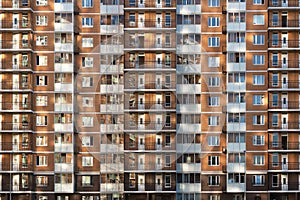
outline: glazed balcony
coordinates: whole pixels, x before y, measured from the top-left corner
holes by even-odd
[[[54,171],[60,173],[58,172],[69,173],[73,172],[73,164],[71,163],[55,163],[55,167]]]
[[[228,2],[227,5],[227,9],[230,10],[235,10],[233,11],[240,10],[246,10],[246,2],[244,1],[245,2],[237,1],[231,1],[233,2]]]
[[[201,6],[200,1],[196,2],[195,4],[191,5],[181,5],[177,4],[176,9],[176,13],[179,14],[190,14],[188,13],[195,14],[201,14]]]
[[[176,190],[176,184],[175,182],[169,183],[163,183],[165,182],[159,183],[146,183],[140,184],[136,182],[137,183],[132,183],[127,182],[127,184],[125,181],[125,190],[128,191],[157,191],[156,189],[160,189],[158,191],[171,191],[175,192]]]
[[[28,142],[2,142],[0,145],[0,152],[13,152],[11,151],[15,152],[18,151],[20,152],[25,151],[31,152],[32,150],[32,144]]]
[[[124,163],[118,162],[120,163],[110,163],[100,164],[100,171],[103,173],[113,173],[124,172]]]
[[[32,71],[31,67],[31,63],[28,63],[28,61],[11,62],[7,61],[3,61],[1,62],[0,63],[0,71],[22,71],[20,70],[25,71]]]
[[[271,60],[269,65],[269,68],[276,68],[277,71],[277,69],[279,70],[283,70],[281,69],[287,70],[291,69],[292,70],[299,69],[300,71],[300,62],[295,60]]]
[[[272,49],[279,49],[296,48],[300,48],[300,40],[269,40],[269,48]]]
[[[103,64],[100,65],[100,73],[106,74],[110,74],[123,73],[124,68],[124,64],[122,63],[120,64],[111,64],[107,65]]]
[[[134,42],[128,41],[130,42],[125,42],[125,49],[158,49],[174,49],[176,48],[176,44],[175,42],[171,43],[158,43],[155,41],[132,41]]]
[[[54,131],[57,132],[65,132],[63,131],[72,132],[73,130],[73,123],[54,123]]]
[[[71,193],[74,191],[74,184],[72,183],[55,183],[54,191],[57,192],[59,192],[66,193],[64,192]]]
[[[244,163],[228,163],[226,167],[226,169],[229,174],[229,172],[236,173],[240,173],[238,172],[242,173],[245,172],[246,166],[246,164]]]
[[[244,183],[235,183],[234,180],[228,180],[227,183],[227,192],[238,193],[245,192],[246,190],[246,184]]]
[[[201,84],[177,84],[176,91],[179,94],[188,94],[186,93],[191,94],[200,93],[201,91]]]
[[[54,91],[57,92],[72,92],[73,90],[74,85],[71,83],[55,83],[54,86]]]
[[[269,29],[272,28],[280,29],[282,28],[286,29],[287,28],[300,28],[300,20],[277,20],[279,21],[270,20],[269,23]]]
[[[280,81],[282,80],[275,81],[271,81],[273,80],[269,81],[269,89],[281,89],[285,90],[292,89],[299,89],[300,87],[300,81]]]
[[[125,69],[131,70],[130,69],[147,70],[165,70],[176,69],[176,62],[163,62],[151,61],[147,61],[141,62],[138,61],[134,62],[125,62]]]
[[[300,142],[277,142],[273,141],[275,142],[269,142],[269,148],[270,152],[272,150],[276,151],[287,150],[293,150],[300,151]]]
[[[201,183],[177,183],[177,187],[176,192],[182,192],[186,193],[184,192],[193,193],[201,193]]]
[[[106,103],[108,104],[100,104],[100,112],[123,112],[124,106],[124,104],[122,103],[116,104],[112,104]]]
[[[103,34],[123,34],[124,25],[105,25],[101,24],[100,27],[100,33]]]
[[[181,124],[177,124],[177,133],[200,133],[201,131],[201,123],[179,123]]]
[[[138,161],[134,163],[126,163],[126,160],[125,162],[125,171],[132,171],[136,172],[141,171],[151,171],[162,170],[166,171],[173,170],[171,171],[176,170],[176,163],[168,165],[155,163],[156,162],[152,163],[148,162],[143,164],[138,163]]]
[[[188,64],[177,64],[176,68],[176,72],[179,73],[199,73],[200,75],[201,71],[201,64],[199,63],[194,63],[196,64],[190,63]]]
[[[183,144],[181,143],[177,143],[176,146],[176,150],[179,154],[179,152],[186,153],[201,153],[201,144],[195,143],[187,143]]]
[[[228,142],[227,145],[227,151],[229,152],[233,152],[237,151],[242,152],[246,150],[246,143],[244,142],[236,143]]]
[[[194,172],[198,173],[201,172],[201,163],[177,163],[176,168],[177,172],[193,173]]]
[[[279,9],[280,8],[296,7],[298,7],[299,9],[300,3],[298,0],[290,0],[286,1],[276,0],[269,0],[269,5],[267,5],[271,8]]]
[[[154,89],[161,90],[159,89],[168,90],[175,90],[176,88],[176,82],[172,81],[168,82],[170,81],[153,81],[147,80],[141,83],[142,82],[138,82],[138,80],[133,80],[128,78],[128,81],[125,82],[125,89]]]
[[[163,28],[165,29],[174,28],[172,29],[176,28],[176,20],[159,20],[161,21],[153,20],[144,20],[143,22],[133,21],[125,20],[125,28],[129,28],[150,29],[161,29]]]
[[[124,190],[124,183],[101,183],[100,186],[100,191],[103,192],[123,192]]]
[[[14,51],[19,50],[21,51],[26,50],[31,50],[32,46],[30,42],[27,40],[1,40],[0,43],[0,52],[1,50],[4,51],[12,51],[10,50]]]
[[[1,20],[0,23],[0,28],[3,29],[13,29],[14,31],[19,30],[27,29],[31,29],[32,26],[31,25],[32,22],[28,20],[15,20],[17,21],[9,20]]]
[[[120,123],[118,124],[100,124],[100,132],[103,133],[119,132],[122,132],[123,131],[123,127],[124,125]]]
[[[283,171],[294,170],[298,170],[296,171],[300,170],[300,162],[269,162],[269,170],[276,170]]]
[[[72,112],[73,110],[73,104],[71,103],[55,103],[54,107],[54,111],[59,112]]]
[[[124,149],[124,144],[100,144],[100,151],[101,153],[110,152],[122,152]]]
[[[32,104],[29,102],[24,103],[20,102],[9,103],[7,102],[0,102],[0,112],[21,112],[30,111],[32,108]]]
[[[174,123],[158,123],[151,121],[144,121],[143,124],[141,124],[137,121],[133,121],[125,120],[124,127],[125,125],[125,130],[130,131],[136,130],[137,131],[141,130],[141,131],[145,130],[154,131],[175,131],[176,129],[176,124]]]
[[[65,152],[63,153],[68,152],[73,152],[73,144],[71,143],[55,143],[54,146],[55,152]]]
[[[4,8],[7,9],[21,9],[28,8],[28,9],[30,8],[30,4],[29,0],[13,0],[15,1],[7,0],[2,0],[2,2],[0,4],[0,9]]]
[[[147,9],[147,10],[152,8],[153,9],[166,9],[170,10],[171,9],[175,9],[176,7],[176,1],[172,0],[162,0],[158,1],[144,0],[125,0],[125,9]]]
[[[73,28],[74,24],[71,22],[62,22],[58,23],[54,23],[54,30],[57,31],[65,31],[69,32],[73,30]]]
[[[269,101],[269,109],[298,109],[296,110],[300,109],[300,102],[296,101]]]
[[[149,110],[154,111],[165,110],[163,111],[170,110],[175,110],[176,108],[176,102],[174,101],[165,102],[163,101],[146,101],[140,102],[130,101],[126,103],[125,104],[125,109],[132,110]]]
[[[66,0],[68,1],[61,2],[59,3],[55,2],[54,7],[54,11],[57,12],[72,12],[74,7],[74,6],[71,0]]]
[[[163,143],[149,142],[148,140],[147,144],[143,144],[133,145],[131,144],[125,147],[125,152],[126,150],[129,151],[161,151],[161,150],[168,151],[175,151],[176,149],[175,144],[167,143]],[[127,141],[128,143],[130,142],[128,141]]]

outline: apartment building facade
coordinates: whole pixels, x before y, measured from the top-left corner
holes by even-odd
[[[187,200],[243,200],[247,199],[264,200],[300,200],[300,134],[300,92],[299,54],[300,42],[300,2],[295,0],[226,0],[152,0],[79,0],[0,0],[0,150],[0,199],[9,200],[99,200],[135,199],[160,200],[170,199]]]

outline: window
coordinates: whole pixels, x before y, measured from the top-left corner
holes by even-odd
[[[264,75],[253,75],[253,85],[264,85]]]
[[[220,104],[220,97],[218,96],[209,96],[208,99],[208,105],[211,106],[219,106]]]
[[[228,143],[245,143],[245,133],[228,133]]]
[[[165,26],[171,26],[171,14],[167,13],[166,12],[165,19]]]
[[[211,27],[219,27],[220,25],[220,18],[218,17],[208,17],[208,26]]]
[[[245,113],[228,113],[228,123],[245,123]]]
[[[82,176],[82,186],[92,186],[92,177],[90,176]]]
[[[264,136],[262,135],[254,135],[253,138],[253,145],[264,145]]]
[[[278,125],[278,121],[279,117],[278,114],[272,114],[272,125],[273,127],[277,127]]]
[[[245,163],[245,153],[228,153],[228,163]]]
[[[82,7],[85,8],[92,8],[93,6],[93,0],[82,0]]]
[[[274,93],[276,94],[272,94],[272,106],[278,106],[279,101],[278,98],[278,94]]]
[[[82,104],[83,107],[93,107],[94,103],[93,105],[93,97],[83,97]]]
[[[93,85],[93,78],[91,77],[82,77],[82,87],[92,87]]]
[[[85,167],[89,167],[93,166],[93,157],[91,156],[83,156],[82,159],[82,166]]]
[[[219,67],[220,65],[220,57],[208,57],[208,66],[211,67]]]
[[[36,85],[39,86],[46,86],[47,84],[47,76],[37,76],[36,79]]]
[[[165,157],[165,167],[171,167],[171,155],[170,154],[166,154]]]
[[[253,125],[264,125],[264,115],[254,115],[253,118]]]
[[[253,44],[256,45],[264,45],[265,37],[264,35],[253,35]]]
[[[47,146],[48,138],[47,136],[36,136],[36,146]]]
[[[279,78],[278,73],[273,73],[272,76],[272,86],[278,86],[279,84],[278,85],[279,81]]]
[[[39,66],[47,66],[47,60],[48,56],[36,56],[36,65]]]
[[[209,199],[207,200],[220,200],[220,195],[216,194],[212,195],[209,195]]]
[[[228,62],[231,63],[245,63],[245,53],[236,53],[228,52]]]
[[[279,176],[277,175],[272,175],[272,187],[278,187],[279,185]]]
[[[36,99],[36,106],[47,106],[48,102],[48,97],[46,96],[37,96]]]
[[[36,186],[47,186],[48,184],[48,177],[46,176],[36,176]]]
[[[218,166],[220,163],[220,157],[218,156],[208,156],[208,165],[211,166]]]
[[[82,117],[82,126],[85,127],[93,127],[93,117]]]
[[[228,15],[228,21],[231,23],[244,23],[245,21],[245,12],[229,12]]]
[[[273,33],[272,36],[272,46],[278,46],[279,44],[279,34],[277,33]]]
[[[218,136],[208,136],[208,146],[219,146],[220,144],[220,137]]]
[[[166,134],[165,137],[165,146],[170,147],[171,145],[171,138],[169,134]]]
[[[253,98],[253,105],[263,105],[264,103],[264,95],[254,95]]]
[[[273,53],[272,56],[272,66],[278,66],[278,58],[279,58],[277,53]]]
[[[219,47],[220,42],[220,38],[218,37],[209,37],[208,40],[208,47]]]
[[[274,153],[273,155],[272,153],[272,166],[274,167],[278,167],[279,165],[279,157],[278,153]]]
[[[91,17],[87,17],[89,18],[82,18],[82,27],[93,27],[93,18]]]
[[[82,146],[85,147],[89,147],[93,146],[93,136],[84,136],[81,138],[82,142]]]
[[[229,173],[228,176],[228,182],[231,183],[245,183],[245,176],[244,174],[234,173]]]
[[[48,22],[48,20],[47,16],[36,16],[36,25],[39,26],[47,26]]]
[[[39,46],[47,46],[47,43],[48,39],[47,41],[48,36],[37,36],[36,41],[36,45]]]
[[[208,7],[219,7],[220,5],[220,0],[208,0]]]
[[[171,186],[171,175],[167,174],[165,176],[165,186],[166,188],[170,188]]]
[[[253,0],[253,4],[256,5],[263,5],[264,4],[264,0]]]
[[[208,86],[212,87],[216,87],[220,85],[220,78],[218,77],[209,77]]]
[[[255,175],[252,177],[252,181],[253,185],[260,185],[258,186],[264,185],[265,180],[265,176],[263,175]]]
[[[82,57],[82,66],[83,68],[88,67],[93,67],[93,57]]]
[[[243,73],[228,73],[228,83],[244,83],[245,81],[245,73],[241,72]]]
[[[253,164],[256,165],[264,165],[265,161],[265,156],[263,155],[254,155],[253,158]]]
[[[93,47],[93,38],[82,38],[82,47]]]
[[[279,17],[278,13],[275,13],[275,11],[272,15],[272,25],[274,26],[278,26],[279,24]]]
[[[264,15],[253,15],[253,24],[256,25],[264,25]]]
[[[253,64],[256,65],[263,65],[264,64],[265,56],[263,55],[253,55]]]
[[[215,126],[219,125],[219,116],[209,116],[208,119],[208,125],[211,126]]]
[[[36,166],[47,166],[48,164],[48,156],[36,156]]]
[[[220,177],[218,176],[208,176],[208,185],[211,186],[218,186],[220,183]]]
[[[36,116],[36,126],[47,126],[47,116]]]
[[[165,0],[165,5],[167,6],[171,6],[171,0]]]
[[[46,6],[48,4],[48,0],[36,0],[36,5],[39,6]]]

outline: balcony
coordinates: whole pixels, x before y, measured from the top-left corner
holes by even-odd
[[[246,187],[245,183],[234,183],[234,180],[229,180],[227,183],[227,192],[231,192],[230,193],[232,192],[237,193],[244,192],[246,191]]]
[[[54,123],[54,131],[57,132],[72,132],[73,130],[73,124],[71,123],[64,123],[66,124],[60,123]]]
[[[33,130],[31,128],[31,124],[28,122],[23,121],[25,122],[21,123],[16,123],[4,122],[0,123],[0,130],[5,131],[21,131],[19,132],[25,131],[29,131]]]
[[[140,64],[138,60],[137,61],[127,62],[125,62],[125,68],[130,70],[131,69],[148,70],[152,70],[150,69],[157,70],[167,70],[176,69],[176,62],[160,62],[160,63],[156,61],[145,61],[141,63]]]
[[[120,4],[121,5],[103,5],[103,3],[101,3],[100,6],[101,14],[106,15],[104,14],[111,15],[124,15],[124,5]]]
[[[125,109],[134,110],[136,109],[141,110],[159,111],[163,110],[164,111],[168,110],[173,109],[175,110],[176,102],[174,101],[165,102],[163,101],[157,102],[159,101],[145,101],[141,102],[129,101],[129,102],[125,104]]]
[[[246,143],[241,143],[243,142],[239,143],[232,143],[228,142],[227,145],[227,151],[230,152],[242,152],[246,150]]]
[[[201,153],[201,144],[188,143],[186,144],[177,143],[176,146],[176,150],[177,152],[190,153]]]
[[[73,84],[71,83],[55,83],[54,88],[55,88],[55,92],[72,92],[73,90]]]
[[[64,31],[68,32],[73,31],[73,23],[67,22],[62,22],[60,23],[54,23],[54,29],[55,31],[59,31],[66,32]]]
[[[152,143],[148,142],[146,143],[148,144],[130,145],[128,146],[130,147],[126,147],[125,151],[129,150],[130,151],[142,150],[145,151],[159,151],[163,150],[170,151],[175,151],[175,144],[165,143],[160,143],[160,144],[153,142]],[[161,168],[160,166],[159,169]]]
[[[101,153],[112,152],[123,152],[124,148],[124,145],[122,144],[100,144],[100,151]]]
[[[124,104],[122,103],[120,104],[100,104],[100,112],[123,112]]]
[[[101,64],[100,67],[100,73],[107,74],[109,74],[114,73],[112,74],[119,73],[123,73],[124,64],[123,66],[123,64],[115,65],[107,65]]]
[[[101,84],[100,87],[100,92],[103,93],[122,93],[124,88],[124,85],[115,85]]]
[[[228,10],[239,11],[237,10],[243,11],[241,10],[246,10],[246,2],[228,2],[227,7]]]
[[[223,107],[223,111],[226,112],[232,113],[245,112],[246,110],[246,103],[227,103],[227,106]]]
[[[170,191],[175,192],[176,190],[176,185],[175,181],[170,183],[165,183],[163,182],[159,184],[157,183],[142,183],[144,184],[138,183],[124,183],[126,192],[127,191],[152,191],[157,192],[156,189],[157,186],[159,185],[160,190],[158,191]]]
[[[291,69],[292,70],[296,70],[294,69],[300,70],[300,63],[299,61],[291,60],[271,60],[269,63],[269,68],[275,68],[277,70],[283,70],[281,69],[287,70]]]
[[[246,23],[244,22],[228,22],[227,25],[227,31],[239,31],[246,30]]]
[[[228,122],[227,125],[227,131],[230,132],[246,131],[246,124],[245,122],[237,123],[239,122],[233,123]]]
[[[125,89],[154,89],[171,90],[171,89],[175,90],[176,86],[176,82],[162,81],[147,81],[149,80],[142,82],[143,83],[137,81],[132,78],[128,78],[127,80],[129,81],[125,82]]]
[[[126,159],[125,162],[125,171],[135,171],[133,172],[139,171],[143,171],[141,172],[148,171],[157,171],[155,170],[171,171],[169,170],[175,171],[176,169],[176,168],[175,164],[171,164],[167,166],[166,166],[163,164],[151,163],[150,161],[146,163],[142,164],[138,163],[135,163],[139,161],[135,160],[137,161],[133,163],[126,163]]]
[[[179,14],[201,14],[201,5],[177,5],[176,8],[176,13]]]
[[[103,34],[123,34],[124,32],[124,25],[100,25],[100,33]]]
[[[31,66],[31,64],[27,62],[29,61],[12,62],[4,61],[5,62],[0,62],[0,71],[22,71],[20,70],[25,71],[32,71]]]
[[[175,6],[174,1],[170,1],[162,0],[158,2],[159,1],[154,1],[148,0],[138,1],[138,3],[136,3],[136,1],[125,0],[125,8],[130,9],[141,8],[139,9],[144,8],[148,10],[149,9],[165,9],[169,10],[171,9],[175,9]],[[173,2],[173,6],[172,4]]]
[[[123,130],[123,126],[125,125],[121,124],[100,124],[100,132],[102,133],[117,132],[122,132]]]
[[[177,30],[176,28],[177,33],[200,33],[201,31],[201,24],[180,24],[178,25],[177,26]]]
[[[7,90],[13,91],[17,91],[22,90],[22,91],[27,90],[32,90],[32,85],[27,82],[23,82],[13,81],[15,82],[5,81],[3,79],[1,83],[0,81],[0,87],[2,90],[3,91],[7,92]]]
[[[103,173],[107,173],[122,172],[124,171],[124,163],[104,163],[106,164],[101,164],[100,167],[100,171]]]
[[[177,183],[177,187],[176,192],[182,192],[197,193],[201,193],[201,183]]]
[[[69,52],[73,50],[73,43],[55,43],[54,46],[55,51],[65,52],[65,51]]]
[[[177,54],[191,53],[194,52],[201,52],[202,50],[202,46],[199,44],[189,44],[187,45],[177,45]]]
[[[296,101],[269,101],[269,109],[298,109],[296,110],[300,109],[300,102]]]
[[[69,143],[55,143],[54,148],[55,148],[55,152],[73,152],[73,144],[71,143],[67,144]]]
[[[28,10],[30,5],[28,0],[13,0],[15,1],[7,0],[2,0],[2,2],[0,4],[0,10],[1,8],[10,9],[15,9],[13,10],[21,8],[21,9],[28,8]]]
[[[300,45],[300,40],[269,40],[268,46],[269,44],[269,49],[285,49],[292,48],[296,49],[300,48],[299,43]]]
[[[72,172],[73,170],[73,164],[69,163],[71,164],[65,163],[55,163],[55,172],[61,172],[65,173]]]
[[[160,21],[154,20],[145,20],[142,22],[133,21],[125,20],[125,28],[131,28],[148,29],[160,29],[165,28],[163,29],[172,28],[172,29],[176,28],[176,20],[166,20],[168,21],[162,20],[158,20]]]
[[[177,64],[176,68],[176,72],[179,73],[201,73],[201,64]]]
[[[147,130],[156,132],[159,131],[165,131],[169,130],[171,131],[175,131],[176,127],[175,128],[175,124],[160,123],[156,123],[152,121],[144,121],[143,124],[139,124],[138,121],[131,121],[127,120],[129,121],[125,121],[124,126],[126,131],[141,131],[139,130],[145,131]]]
[[[276,151],[285,150],[294,150],[298,151],[299,150],[300,152],[300,143],[298,142],[288,142],[284,143],[280,142],[269,142],[269,148],[270,152],[272,150]]]
[[[29,102],[24,103],[20,102],[9,103],[5,102],[0,102],[0,112],[30,112],[32,108],[31,109],[32,104]]]
[[[177,104],[176,112],[177,111],[179,113],[201,113],[201,104]]]
[[[9,29],[18,30],[23,29],[21,30],[26,29],[31,29],[31,24],[32,22],[28,20],[15,20],[17,21],[9,20],[0,20],[0,28],[3,29]]]
[[[235,51],[242,52],[240,51],[245,52],[246,50],[246,42],[228,42],[227,45],[227,50],[232,51],[234,51],[237,52]]]
[[[300,162],[269,162],[269,171],[290,171],[294,170],[295,171],[299,171],[300,169]]]
[[[103,43],[101,46],[100,44],[100,52],[104,54],[113,54],[111,53],[118,54],[123,54],[123,45],[119,45],[107,44],[104,45]]]
[[[72,12],[73,10],[74,5],[73,4],[72,2],[64,2],[60,3],[55,3],[54,6],[54,11],[57,12]]]
[[[72,112],[73,110],[73,104],[63,103],[55,103],[54,107],[54,111],[59,112]]]
[[[55,183],[55,186],[54,191],[57,192],[69,193],[73,193],[74,191],[74,187],[73,183]]]
[[[0,151],[3,152],[10,151],[8,152],[13,151],[30,151],[30,152],[32,151],[31,146],[32,144],[28,142],[2,142],[0,145]]]
[[[201,131],[201,125],[200,123],[196,124],[180,123],[182,124],[177,124],[177,133],[200,133]]]
[[[1,50],[4,51],[14,51],[18,50],[22,51],[26,50],[30,51],[32,47],[31,43],[27,40],[1,40],[0,43],[0,52]]]
[[[277,20],[279,21],[270,20],[269,23],[269,29],[273,28],[274,29],[278,29],[295,28],[300,28],[300,20]]]
[[[177,163],[176,171],[179,172],[183,172],[187,173],[187,172],[191,173],[196,172],[198,173],[201,172],[201,163]]]
[[[227,166],[227,172],[230,173],[228,172],[237,173],[244,173],[245,171],[246,164],[244,163],[228,163]]]
[[[281,8],[294,7],[298,7],[300,6],[300,2],[297,0],[279,1],[281,0],[269,0],[269,4],[268,6],[272,8],[278,9]]]
[[[237,83],[227,83],[227,91],[235,91],[233,92],[241,91],[245,91],[246,89],[246,83],[244,82],[241,82]]]
[[[228,63],[227,64],[227,70],[228,72],[241,71],[246,71],[246,64],[245,62],[237,63],[230,62]]]
[[[155,41],[140,41],[136,40],[138,41],[131,41],[125,42],[125,49],[151,49],[155,50],[160,49],[168,49],[173,48],[175,51],[176,45],[176,43],[175,42],[171,43],[158,43]]]
[[[124,183],[101,183],[100,186],[100,191],[103,192],[123,192],[124,190]]]
[[[201,91],[201,84],[177,84],[177,87],[176,92],[179,94],[191,94],[200,93]]]
[[[274,81],[270,80],[269,83],[269,89],[276,89],[285,90],[294,89],[298,90],[300,87],[300,81],[286,81],[288,80],[282,81]]]

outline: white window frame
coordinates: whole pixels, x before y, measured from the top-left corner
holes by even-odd
[[[82,77],[82,87],[92,87],[93,85],[93,77]]]
[[[253,85],[264,85],[265,83],[265,76],[263,75],[253,75]]]
[[[47,6],[48,4],[48,0],[36,0],[36,6]]]
[[[253,5],[264,5],[264,0],[253,0]]]
[[[264,95],[253,95],[253,105],[264,105]]]
[[[37,55],[36,60],[36,65],[39,66],[47,66],[48,62],[48,56],[41,56]]]
[[[208,116],[208,126],[218,126],[219,124],[219,116]]]
[[[265,156],[263,155],[254,155],[253,158],[253,165],[257,165],[261,166],[265,165]]]
[[[220,85],[220,77],[216,76],[212,76],[214,77],[209,77],[208,80],[208,86],[211,87],[219,87]]]
[[[220,65],[220,57],[216,56],[212,56],[211,58],[209,55],[208,60],[208,67],[219,67]]]
[[[208,47],[219,47],[220,45],[220,37],[208,37]]]
[[[220,0],[208,0],[208,7],[220,7]]]
[[[265,16],[263,15],[253,15],[253,25],[264,25],[265,23]]]
[[[264,65],[265,63],[265,56],[263,55],[253,55],[253,65]]]
[[[219,186],[220,184],[220,176],[216,175],[212,175],[214,176],[208,176],[208,186]]]
[[[37,36],[36,41],[36,46],[47,46],[48,42],[48,36]]]
[[[208,166],[219,166],[220,164],[220,156],[208,156]]]
[[[253,118],[253,125],[264,125],[265,123],[265,119],[264,115],[254,115]]]
[[[265,139],[264,135],[255,135],[252,137],[253,143],[253,145],[257,146],[261,146],[265,145]]]
[[[166,174],[165,177],[165,182],[164,180],[165,184],[165,188],[170,188],[171,186],[171,175],[170,174]],[[167,179],[168,177],[169,181],[168,183]]]
[[[94,4],[93,0],[82,0],[82,8],[93,8],[93,4],[94,6],[93,2]]]
[[[93,117],[87,116],[83,116],[82,119],[82,126],[85,127],[93,127]]]
[[[274,127],[278,127],[279,125],[279,115],[277,113],[273,113],[275,114],[272,114],[272,126]]]
[[[82,107],[93,107],[94,105],[94,100],[93,102],[94,98],[92,97],[82,97]]]
[[[36,146],[48,146],[48,137],[46,136],[36,136]]]
[[[85,68],[92,68],[93,66],[93,57],[82,57],[82,67]]]
[[[82,38],[82,47],[85,48],[89,48],[93,47],[93,38]]]
[[[256,186],[263,186],[265,182],[265,176],[263,175],[254,175],[253,178],[253,185]]]
[[[265,35],[261,34],[256,34],[258,35],[253,35],[253,45],[264,45],[265,43]]]
[[[211,107],[216,106],[220,106],[220,97],[218,96],[209,96],[208,99],[208,106],[213,106]]]
[[[36,26],[47,26],[48,24],[48,17],[46,16],[42,16],[38,15],[40,16],[36,16]]]
[[[40,116],[36,116],[36,126],[47,126],[48,124],[48,120],[47,116],[42,116],[38,115]]]
[[[37,82],[36,83],[37,86],[47,86],[48,82],[47,80],[47,76],[37,76],[36,79]]]
[[[220,18],[218,17],[208,17],[208,27],[219,27],[220,25]]]
[[[83,187],[88,186],[92,186],[92,176],[88,176],[84,175],[86,176],[82,176],[82,185]]]
[[[37,156],[36,159],[36,165],[37,167],[42,166],[48,166],[48,156]]]
[[[48,96],[36,96],[36,106],[47,106],[48,104]]]
[[[36,176],[36,186],[40,187],[44,187],[48,186],[48,177],[46,176]]]
[[[213,135],[207,137],[208,141],[208,146],[220,146],[220,136],[211,136]]]
[[[82,156],[82,166],[85,167],[92,167],[93,165],[93,156]]]
[[[92,17],[82,17],[82,27],[84,28],[88,27],[87,28],[93,27],[93,22],[94,22]]]
[[[92,147],[93,146],[94,138],[93,136],[83,136],[81,139],[82,143],[82,147]]]

